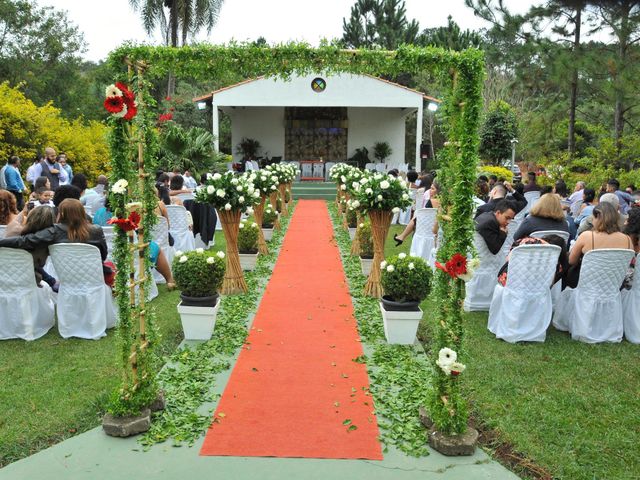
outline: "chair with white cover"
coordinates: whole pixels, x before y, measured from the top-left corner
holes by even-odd
[[[483,237],[476,232],[474,235],[474,243],[479,261],[479,265],[473,273],[473,277],[466,284],[466,294],[463,307],[465,311],[488,311],[490,307],[493,296],[494,289],[497,284],[497,276],[500,269],[504,263],[511,246],[511,242],[505,241],[500,251],[495,255],[490,252]]]
[[[103,226],[102,228],[105,238],[107,245],[107,258],[111,260],[113,251],[114,242],[114,238],[116,234],[115,227],[111,225],[112,226]]]
[[[552,308],[551,285],[553,281],[561,248],[555,245],[523,245],[513,249],[510,254],[507,279],[505,287],[498,283],[495,287],[489,311],[488,328],[496,337],[511,343],[522,341],[539,342],[544,342],[553,313]]]
[[[423,258],[428,263],[430,259],[431,252],[435,245],[435,236],[433,232],[433,228],[436,221],[437,213],[437,209],[433,208],[421,208],[416,211],[416,224],[409,255]]]
[[[325,174],[324,179],[327,183],[328,182],[331,180],[330,177],[330,169],[337,163],[333,162],[326,162],[325,165]]]
[[[523,211],[526,213],[528,213],[535,203],[539,200],[540,196],[540,191],[531,191],[529,192],[524,193],[525,200],[527,200],[527,204]]]
[[[307,178],[312,178],[313,176],[313,164],[311,163],[303,163],[301,167],[301,176]]]
[[[98,339],[104,336],[107,328],[115,327],[116,321],[116,315],[113,303],[111,288],[104,283],[103,267],[99,249],[95,246],[81,243],[62,243],[49,246],[49,252],[59,278],[60,284],[57,300],[57,306],[58,328],[60,335],[64,338],[76,337],[88,339]]]
[[[640,270],[640,252],[636,257],[636,269],[631,290],[621,290],[621,297],[623,313],[623,322],[624,336],[629,342],[633,343],[640,344]]]
[[[319,179],[323,179],[325,178],[325,174],[324,163],[316,162],[317,163],[313,163],[313,177]]]
[[[570,236],[569,232],[557,230],[544,230],[542,231],[537,231],[530,233],[530,237],[534,238],[538,238],[542,239],[546,236],[552,235],[556,235],[560,237],[564,240],[568,248],[568,244]]]
[[[169,230],[174,240],[174,249],[185,252],[195,250],[195,239],[193,234],[189,227],[187,219],[187,211],[184,206],[174,205],[167,205],[166,208],[169,218]]]
[[[620,288],[635,251],[626,249],[599,249],[587,252],[583,257],[578,284],[576,288],[566,288],[562,293],[553,317],[553,325],[559,330],[569,331],[573,339],[588,343],[609,342],[620,342],[623,335],[623,315]]]
[[[33,266],[33,256],[28,252],[23,250],[10,248],[0,248],[0,303],[0,340],[20,338],[28,341],[37,339],[45,335],[53,326],[55,322],[55,308],[51,289],[43,281],[41,289],[37,286]]]
[[[423,208],[425,189],[423,188],[418,188],[415,195],[414,207],[416,211],[421,208]]]
[[[182,201],[190,200],[194,200],[195,198],[194,194],[192,193],[182,193],[175,196],[180,199]]]
[[[382,162],[375,164],[375,169],[377,172],[384,173],[386,172],[387,167],[386,163]]]
[[[5,236],[7,226],[5,225],[0,225],[0,239],[3,239]]]
[[[260,169],[259,163],[255,160],[251,160],[250,162],[254,171],[255,169],[256,171]]]
[[[173,247],[169,245],[168,232],[168,223],[165,217],[159,216],[157,222],[152,231],[152,238],[158,245],[166,258],[169,265],[172,263],[175,253],[175,251]],[[154,268],[152,271],[154,279],[157,284],[162,284],[166,283],[165,278]]]
[[[372,162],[365,164],[365,170],[370,171],[372,172],[376,170],[376,164]]]

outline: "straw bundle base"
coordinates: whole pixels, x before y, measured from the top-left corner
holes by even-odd
[[[225,295],[244,293],[248,292],[248,288],[243,275],[238,252],[238,236],[241,213],[239,210],[233,211],[219,210],[218,215],[220,219],[227,246],[226,257],[226,268],[222,286],[221,293]]]
[[[370,274],[364,288],[364,295],[381,298],[383,294],[383,289],[381,283],[380,268],[380,264],[384,259],[384,244],[389,230],[392,217],[392,211],[373,210],[368,213],[371,221],[374,249],[374,256]]]
[[[268,254],[268,248],[265,240],[263,231],[261,227],[263,222],[264,209],[266,201],[266,197],[262,195],[260,204],[255,206],[254,211],[254,215],[256,222],[259,226],[258,239],[258,252],[261,254]]]

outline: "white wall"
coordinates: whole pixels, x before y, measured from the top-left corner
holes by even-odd
[[[241,161],[243,155],[236,153],[236,147],[243,137],[252,138],[259,141],[261,145],[259,156],[265,156],[268,151],[269,157],[278,156],[284,157],[285,135],[284,107],[275,107],[253,108],[238,107],[234,109],[225,109],[225,112],[229,113],[231,120],[232,148],[234,161]]]
[[[376,142],[388,142],[392,150],[391,156],[385,162],[392,168],[405,164],[405,116],[409,113],[407,109],[393,108],[361,108],[349,107],[348,112],[348,157],[353,156],[357,148],[367,147],[372,162],[377,162],[374,156],[373,147]]]

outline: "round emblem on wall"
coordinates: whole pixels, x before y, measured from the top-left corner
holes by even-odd
[[[319,93],[323,92],[326,88],[326,81],[319,77],[314,79],[311,83],[311,87],[314,92]]]

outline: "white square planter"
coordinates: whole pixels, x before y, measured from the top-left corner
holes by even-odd
[[[215,307],[207,307],[183,306],[182,303],[178,304],[177,309],[180,315],[183,328],[184,336],[185,340],[209,340],[214,330],[218,311],[220,304],[220,298],[219,296]]]
[[[350,227],[348,228],[350,239],[353,241],[355,237],[356,229],[355,227]]]
[[[247,254],[239,253],[240,263],[241,266],[244,271],[253,271],[256,265],[258,253],[252,254]]]
[[[266,241],[270,241],[272,239],[273,233],[273,228],[268,228],[262,227],[263,234]]]
[[[383,305],[379,303],[380,309],[382,313],[385,336],[389,344],[398,344],[409,345],[414,344],[419,323],[422,318],[423,312],[419,307],[417,311],[394,311],[386,310]]]
[[[370,273],[372,264],[373,262],[373,258],[369,259],[359,257],[360,259],[362,274],[368,277]]]

